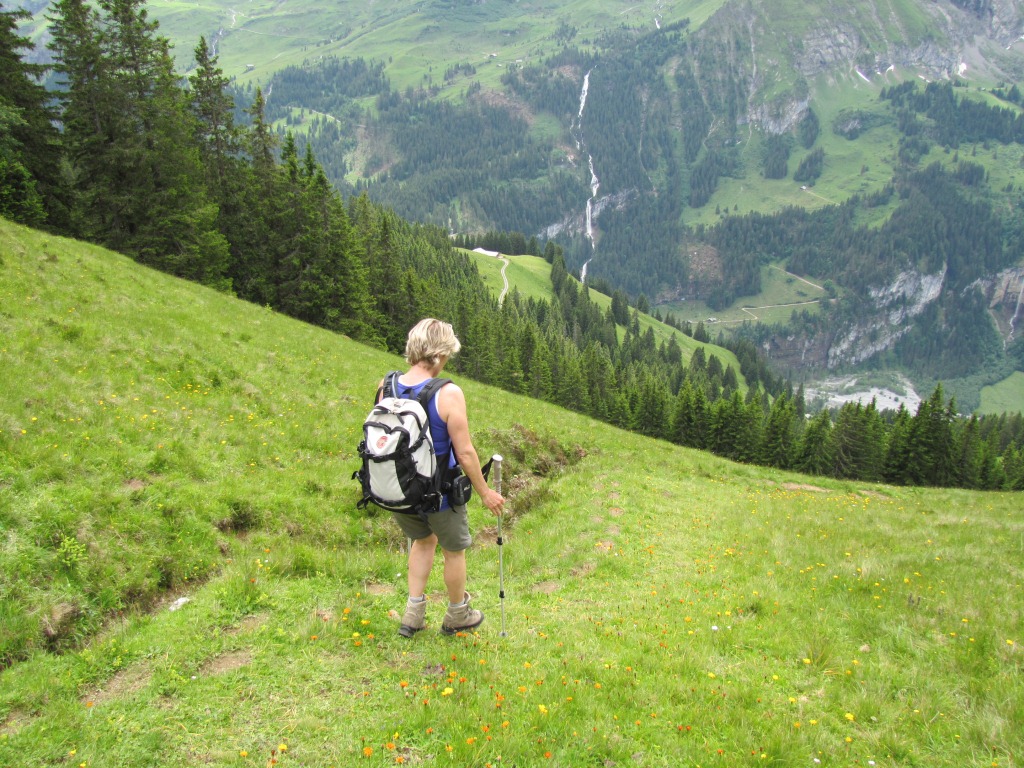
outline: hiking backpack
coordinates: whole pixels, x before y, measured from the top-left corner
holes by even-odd
[[[435,453],[429,425],[428,406],[431,399],[451,379],[435,378],[428,381],[414,400],[396,396],[400,371],[392,371],[385,378],[378,401],[363,423],[363,438],[358,447],[363,466],[352,475],[362,484],[363,497],[356,505],[361,509],[372,503],[388,511],[423,515],[437,511],[449,483],[449,454],[439,459]]]

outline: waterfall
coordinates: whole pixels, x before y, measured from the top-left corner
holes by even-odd
[[[581,127],[581,121],[586,102],[589,88],[589,80],[592,69],[585,74],[582,86],[578,116],[577,128]],[[577,144],[579,147],[579,139],[577,139]]]
[[[1006,342],[1007,345],[1012,342],[1015,332],[1015,327],[1017,319],[1021,312],[1021,307],[1024,302],[1024,278],[1022,278],[1022,283],[1014,313],[1010,320],[1009,325],[1010,330]]]
[[[591,246],[592,255],[596,248],[593,227],[594,208],[600,185],[599,179],[595,172],[593,156],[587,151],[591,195],[586,204],[585,215],[585,235]],[[579,108],[575,125],[570,127],[578,148],[581,152],[585,150],[582,127],[582,119],[587,100],[591,70],[585,74],[581,90]],[[584,263],[581,272],[581,281],[585,283],[587,268],[593,256]]]

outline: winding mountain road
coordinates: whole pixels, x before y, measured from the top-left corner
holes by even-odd
[[[498,298],[499,306],[503,303],[503,300],[508,292],[509,288],[509,282],[506,273],[507,268],[510,262],[504,255],[498,254],[498,258],[502,261],[503,265],[500,272],[503,282],[503,288]]]

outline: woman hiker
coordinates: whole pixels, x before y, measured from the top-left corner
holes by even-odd
[[[470,595],[466,590],[466,550],[472,543],[465,504],[454,504],[444,496],[439,511],[424,515],[391,513],[407,538],[412,540],[408,561],[408,600],[399,631],[400,636],[411,637],[425,627],[426,598],[424,594],[438,545],[442,550],[444,582],[448,592],[449,604],[441,625],[442,633],[450,635],[475,628],[484,621],[483,612],[470,608]],[[503,513],[504,497],[488,486],[470,435],[464,392],[456,384],[449,382],[439,389],[427,405],[430,432],[437,457],[450,456],[449,467],[459,466],[486,507],[496,516]],[[410,369],[395,379],[396,388],[391,396],[414,399],[430,380],[438,377],[449,359],[460,350],[461,345],[450,324],[430,318],[421,321],[408,332],[405,357]],[[379,393],[385,391],[383,380]]]

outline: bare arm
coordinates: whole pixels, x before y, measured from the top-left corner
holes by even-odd
[[[438,412],[442,419],[446,421],[449,435],[456,458],[463,471],[469,479],[484,505],[495,515],[500,515],[503,510],[504,499],[500,494],[489,487],[482,473],[479,457],[471,439],[465,397],[460,387],[452,383],[444,386],[438,394]]]

